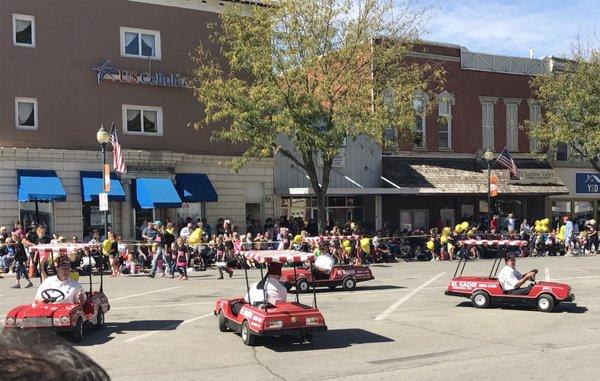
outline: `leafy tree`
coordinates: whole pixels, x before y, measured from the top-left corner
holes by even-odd
[[[554,149],[560,145],[566,145],[573,151],[589,162],[596,171],[600,171],[600,51],[589,46],[582,50],[580,43],[574,50],[573,58],[566,60],[559,60],[559,63],[564,63],[564,70],[555,71],[548,75],[534,77],[532,83],[533,97],[540,102],[544,112],[539,123],[525,122],[525,127],[531,136],[547,148]]]
[[[212,138],[242,145],[246,150],[241,158],[232,161],[234,168],[240,168],[247,158],[283,155],[308,175],[317,200],[319,230],[323,232],[326,222],[325,205],[333,159],[338,155],[345,137],[352,138],[363,135],[381,144],[384,128],[393,126],[403,131],[411,130],[414,124],[413,99],[416,91],[427,91],[431,82],[439,80],[440,72],[422,64],[418,65],[408,59],[407,54],[422,29],[421,24],[425,10],[416,8],[410,3],[398,5],[392,0],[281,0],[272,2],[263,1],[261,6],[230,5],[218,22],[212,25],[211,46],[199,45],[194,54],[196,65],[190,83],[196,97],[205,109],[205,118],[193,126],[200,128],[224,121],[225,127],[214,127]],[[323,164],[320,169],[319,154]],[[215,44],[220,50],[215,53]]]

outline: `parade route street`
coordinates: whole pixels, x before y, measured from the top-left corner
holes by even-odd
[[[217,280],[217,271],[191,272],[189,282],[160,278],[135,277],[105,278],[105,292],[109,297],[112,309],[106,316],[107,325],[103,331],[87,331],[85,340],[76,346],[106,369],[114,380],[280,380],[369,380],[392,379],[397,380],[566,379],[595,380],[600,371],[597,359],[600,348],[600,256],[588,257],[555,257],[518,259],[517,268],[522,272],[534,268],[539,269],[538,280],[548,279],[570,284],[576,297],[575,303],[561,304],[553,314],[513,308],[474,309],[468,300],[444,295],[444,291],[453,275],[456,262],[430,262],[386,264],[371,266],[376,280],[359,284],[355,292],[322,290],[318,292],[318,305],[330,330],[316,336],[312,344],[299,344],[287,339],[267,338],[254,348],[244,346],[238,334],[218,332],[216,317],[212,313],[216,298],[242,295],[245,290],[243,271],[236,271],[232,279]],[[7,276],[0,283],[0,309],[3,315],[15,305],[32,301],[36,288],[18,290],[10,289],[14,278]],[[492,261],[483,260],[467,264],[464,275],[488,275]],[[312,293],[299,297],[307,304],[312,304]],[[259,278],[259,271],[250,271],[253,282]]]

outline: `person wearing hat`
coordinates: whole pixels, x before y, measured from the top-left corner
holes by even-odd
[[[315,261],[315,269],[321,274],[314,274],[318,276],[320,275],[324,276],[328,276],[332,269],[334,265],[335,261],[334,257],[330,253],[329,247],[325,241],[319,243],[319,247],[320,255],[318,255]]]
[[[537,270],[533,270],[523,275],[518,271],[516,269],[516,260],[514,255],[510,254],[505,257],[505,265],[498,275],[498,279],[503,290],[508,294],[527,295],[534,285],[530,283],[527,287],[522,287],[524,283],[528,281],[528,280],[535,281],[535,276],[538,272]]]
[[[282,264],[277,262],[268,263],[268,268],[266,276],[261,280],[251,285],[249,291],[244,298],[246,302],[254,304],[264,303],[266,298],[266,303],[274,305],[278,303],[285,302],[287,298],[287,290],[279,281],[282,271]]]
[[[597,230],[596,222],[593,218],[586,223],[586,228],[588,235],[588,239],[586,244],[586,248],[587,253],[594,254],[598,251],[599,247],[598,231]]]
[[[41,294],[46,290],[54,289],[61,291],[65,298],[54,303],[76,304],[75,303],[83,304],[86,299],[86,295],[80,283],[70,278],[70,262],[68,256],[62,254],[56,259],[55,264],[57,275],[46,278],[39,287],[36,294],[34,302],[45,302]],[[56,293],[51,293],[51,296],[57,296]]]

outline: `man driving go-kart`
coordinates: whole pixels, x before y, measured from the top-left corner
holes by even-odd
[[[279,281],[281,274],[282,264],[280,263],[273,262],[268,264],[268,270],[266,276],[258,282],[251,285],[249,291],[249,296],[247,292],[244,298],[246,302],[252,302],[253,304],[265,302],[265,295],[266,297],[266,302],[272,305],[282,302],[285,302],[287,297],[287,290]]]
[[[35,303],[46,303],[84,304],[86,300],[85,293],[80,283],[70,278],[70,262],[68,256],[64,255],[60,255],[55,262],[57,275],[46,278],[38,289],[35,298]]]
[[[528,280],[535,281],[535,276],[539,270],[533,270],[523,275],[515,269],[516,263],[514,255],[508,254],[505,259],[506,264],[500,272],[498,276],[498,280],[503,290],[508,294],[521,295],[527,295],[532,289],[534,284],[532,283],[524,287],[522,287]]]

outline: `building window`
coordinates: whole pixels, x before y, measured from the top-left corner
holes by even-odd
[[[400,229],[402,232],[405,228],[409,232],[413,231],[417,229],[428,229],[429,226],[428,221],[428,210],[400,210]]]
[[[529,106],[529,120],[531,125],[537,125],[541,120],[541,104],[531,102]],[[530,152],[539,152],[540,148],[541,148],[538,140],[530,136]]]
[[[494,151],[494,106],[498,99],[497,97],[492,97],[480,96],[479,99],[482,105],[482,147],[484,151],[490,149],[488,150]]]
[[[506,135],[507,149],[510,151],[518,151],[518,106],[522,99],[514,98],[503,98],[506,105]]]
[[[452,104],[454,104],[454,97],[448,91],[444,91],[437,96],[438,108],[438,117],[437,121],[438,133],[438,149],[451,149],[452,145],[451,139],[452,125]]]
[[[413,101],[413,106],[415,122],[415,126],[413,132],[414,136],[413,147],[419,149],[424,149],[427,147],[426,138],[426,126],[425,107],[426,101],[422,96],[417,96]]]
[[[19,98],[15,98],[15,124],[17,129],[30,130],[38,130],[38,104],[36,98]]]
[[[568,149],[567,145],[563,144],[558,144],[556,148],[556,160],[559,161],[567,161],[569,160]]]
[[[31,47],[35,47],[35,17],[29,15],[13,14],[13,42],[15,46]]]
[[[125,57],[147,58],[159,60],[161,59],[161,46],[160,33],[159,31],[122,27],[120,29],[121,55]]]
[[[123,129],[126,134],[138,135],[163,136],[162,108],[158,107],[126,105],[122,106]]]

